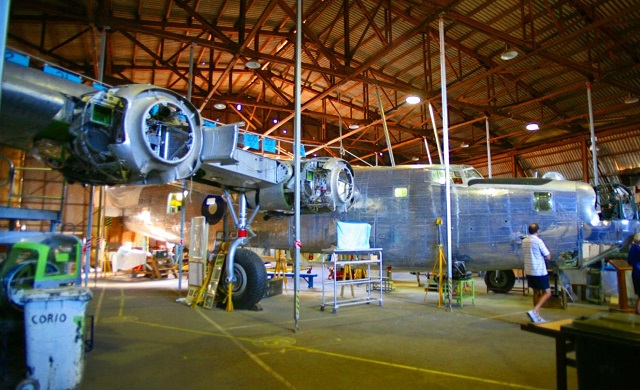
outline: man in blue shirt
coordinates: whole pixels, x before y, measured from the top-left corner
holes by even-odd
[[[534,308],[527,313],[532,322],[538,323],[544,321],[539,313],[540,309],[551,296],[550,283],[546,262],[550,257],[550,253],[543,241],[538,237],[539,233],[539,225],[536,223],[531,223],[528,228],[529,235],[523,239],[522,248],[524,262],[525,274],[527,278],[528,286],[533,289],[533,302]]]
[[[632,274],[632,279],[635,293],[637,297],[636,304],[636,314],[640,314],[640,233],[638,233],[634,236],[632,244],[629,250],[627,260],[629,264],[633,267]]]

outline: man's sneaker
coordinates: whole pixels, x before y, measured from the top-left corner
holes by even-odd
[[[531,310],[527,312],[527,314],[531,321],[535,323],[539,322],[538,319],[539,316],[534,312],[536,311]]]
[[[537,315],[537,319],[536,323],[542,323],[547,321],[541,317],[542,316]]]

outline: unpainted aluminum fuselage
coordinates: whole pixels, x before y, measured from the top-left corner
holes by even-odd
[[[452,178],[460,183],[451,185],[451,221],[452,259],[465,261],[469,270],[522,269],[521,243],[531,222],[537,222],[541,228],[541,236],[555,259],[562,254],[577,255],[583,243],[616,244],[640,230],[639,221],[600,221],[595,207],[596,197],[592,187],[585,183],[563,180],[539,179],[477,179],[467,172],[473,168],[466,166],[451,166]],[[356,200],[346,213],[321,214],[301,216],[301,231],[302,251],[314,253],[336,244],[336,222],[341,221],[370,223],[372,227],[370,241],[370,246],[383,248],[384,265],[425,268],[432,266],[437,257],[438,243],[442,243],[445,251],[447,235],[445,186],[442,181],[444,166],[415,165],[390,167],[354,167],[356,187]],[[257,235],[250,243],[255,247],[278,248],[290,248],[291,219],[256,219],[252,227]],[[436,222],[439,217],[443,222],[439,228]]]

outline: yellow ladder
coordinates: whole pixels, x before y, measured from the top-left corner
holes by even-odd
[[[215,301],[215,297],[225,261],[227,252],[227,249],[222,250],[216,254],[214,261],[208,264],[207,274],[203,283],[196,292],[192,302],[191,303],[191,307],[195,307],[202,303],[204,308],[211,309]]]
[[[287,260],[285,255],[283,255],[281,250],[276,250],[276,266],[274,272],[274,278],[282,276],[284,285],[285,291],[288,291],[287,286],[287,278],[286,274],[287,270]]]
[[[349,264],[345,264],[343,268],[343,272],[342,281],[346,281],[347,278],[353,281],[348,285],[350,286],[351,294],[352,297],[355,297],[353,279],[352,266]],[[344,283],[341,287],[341,292],[340,296],[344,299]]]
[[[102,278],[106,278],[107,273],[111,273],[113,272],[111,263],[108,252],[105,250],[103,253],[103,273]]]

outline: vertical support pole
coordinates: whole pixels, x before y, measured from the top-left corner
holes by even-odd
[[[0,55],[3,57],[0,57],[0,83],[3,75],[3,70],[5,54],[6,46],[6,40],[8,29],[8,22],[10,6],[10,0],[0,0]],[[1,87],[0,89],[0,103],[1,101]]]
[[[182,200],[180,224],[180,243],[176,247],[175,254],[178,267],[178,299],[181,299],[182,283],[183,253],[184,253],[184,233],[185,227],[186,211],[187,181],[183,179],[182,184]],[[187,99],[191,102],[193,79],[194,49],[195,43],[190,43],[189,69],[188,82]]]
[[[388,129],[386,121],[386,118],[382,101],[380,95],[379,88],[376,84],[376,93],[379,106],[382,124],[388,149],[391,166],[395,166],[395,162],[391,143]]]
[[[105,240],[103,236],[103,225],[104,201],[105,203],[104,196],[105,186],[99,186],[99,202],[97,230],[97,239],[96,260],[96,264],[94,276],[94,288],[97,284],[98,272],[98,266],[104,258]],[[105,265],[103,262],[102,267],[103,273],[105,269]]]
[[[430,101],[428,105],[431,120],[434,133],[434,136],[436,143],[437,150],[440,163],[441,165],[443,162],[442,158],[442,154],[439,137],[437,130],[437,126],[436,126],[434,110],[432,105]]]
[[[452,269],[452,260],[451,253],[452,249],[451,216],[451,181],[449,167],[449,146],[448,119],[446,73],[446,57],[444,27],[444,14],[441,12],[439,20],[440,56],[441,86],[442,105],[443,143],[444,151],[445,181],[447,235],[447,274],[448,292],[447,297],[449,310],[451,310],[452,304],[452,287],[451,283]]]
[[[186,204],[185,206],[187,191],[187,181],[183,179],[182,184],[182,200],[180,220],[180,241],[178,245],[176,245],[175,253],[176,259],[178,266],[178,299],[182,298],[181,297],[182,285],[182,275],[183,261],[185,229],[186,209]]]
[[[343,141],[343,125],[342,116],[339,110],[337,110],[337,111],[339,118],[339,139],[340,147],[339,151],[341,157],[344,157],[345,151],[344,152]],[[338,94],[338,104],[340,107],[341,103],[341,96],[339,92]]]
[[[98,66],[98,80],[101,84],[102,83],[104,78],[104,70],[106,58],[106,47],[107,33],[107,29],[103,28],[101,32],[101,41],[100,54],[100,58]]]
[[[84,271],[85,277],[84,286],[87,287],[88,286],[89,274],[90,261],[92,242],[92,223],[94,207],[94,192],[95,188],[93,184],[90,187],[90,193],[89,208],[87,220],[87,224],[85,244],[84,243],[85,257]]]
[[[423,139],[425,147],[425,152],[428,158],[429,164],[433,164],[430,152],[428,145],[427,138],[425,137],[423,137]]]
[[[586,82],[587,90],[588,103],[589,119],[589,123],[591,139],[591,147],[593,170],[594,186],[597,186],[599,184],[599,180],[597,160],[597,153],[596,140],[594,126],[593,111],[591,89],[591,82]]]
[[[300,250],[301,246],[300,235],[300,227],[301,223],[300,218],[300,156],[301,134],[301,57],[302,35],[302,0],[297,0],[296,21],[295,69],[295,98],[294,105],[295,109],[294,116],[294,178],[295,182],[294,193],[294,217],[295,229],[294,252],[294,329],[296,333],[299,332],[299,308],[300,294],[299,290],[300,278]]]
[[[187,98],[190,102],[191,100],[192,93],[193,77],[194,54],[194,48],[195,44],[191,42],[190,47],[189,66],[188,85],[187,94]]]
[[[97,241],[96,267],[95,271],[94,284],[97,284],[97,266],[100,260],[104,259],[105,239],[103,236],[103,226],[102,224],[104,219],[105,205],[105,186],[100,186],[99,191],[99,208],[98,212]],[[103,28],[101,32],[101,40],[100,55],[98,73],[98,82],[102,83],[104,79],[104,71],[106,59],[107,29]],[[103,263],[103,273],[105,268]]]
[[[492,162],[491,158],[490,139],[490,131],[489,118],[485,116],[486,132],[486,146],[487,150],[488,172],[488,177],[492,179]]]

